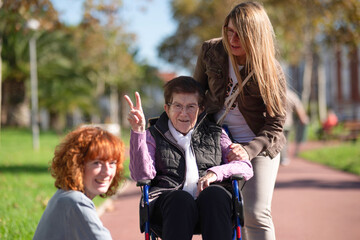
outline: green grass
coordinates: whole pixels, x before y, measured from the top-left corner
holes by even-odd
[[[300,153],[300,156],[305,159],[332,167],[333,168],[355,174],[360,176],[360,139],[356,143],[348,142],[341,143],[340,145],[326,147],[319,149],[304,151]]]
[[[31,239],[40,218],[46,206],[47,202],[55,191],[54,182],[48,171],[48,163],[51,159],[55,147],[58,143],[60,138],[52,133],[42,133],[40,139],[41,147],[39,151],[33,151],[32,144],[31,132],[27,130],[11,129],[2,129],[0,151],[0,183],[2,196],[2,200],[0,204],[0,239]]]
[[[36,151],[32,150],[32,142],[31,131],[24,129],[1,129],[0,154],[0,190],[2,195],[0,205],[0,239],[32,239],[34,232],[48,201],[55,192],[54,181],[48,170],[49,163],[52,159],[55,147],[63,137],[51,132],[41,132],[40,137],[40,150]],[[94,200],[97,207],[105,200],[97,196]],[[126,145],[128,142],[128,135],[123,138]],[[123,131],[124,135],[129,131]],[[126,171],[126,177],[130,174]],[[125,168],[127,170],[127,162]]]
[[[330,146],[319,149],[310,150],[304,151],[300,153],[300,157],[301,157],[310,161],[319,163],[343,171],[355,174],[360,176],[360,138],[356,143],[350,142],[342,142],[338,145],[334,146]],[[306,139],[310,141],[319,141],[318,135],[316,134],[320,126],[318,123],[313,123],[307,126]],[[339,123],[332,131],[332,136],[328,136],[327,140],[337,140],[341,139],[341,136],[345,136],[349,133],[344,129],[343,124]],[[294,131],[291,131],[290,141],[293,141],[294,135]]]

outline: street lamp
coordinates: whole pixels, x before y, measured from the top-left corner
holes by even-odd
[[[30,60],[31,94],[31,115],[32,133],[33,145],[33,149],[38,150],[39,148],[39,137],[38,114],[38,79],[37,75],[36,44],[36,38],[34,34],[29,41],[30,56]],[[27,27],[30,29],[35,31],[39,28],[40,24],[36,19],[30,19],[27,23]]]

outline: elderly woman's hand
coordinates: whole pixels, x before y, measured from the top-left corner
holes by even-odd
[[[230,162],[236,160],[249,160],[249,156],[245,149],[243,148],[241,144],[235,143],[234,143],[230,145],[230,147],[231,151],[228,153],[227,158],[228,162]]]
[[[137,92],[135,92],[136,101],[136,105],[134,106],[129,96],[125,95],[124,97],[128,103],[130,107],[130,111],[127,118],[131,126],[133,131],[138,132],[144,132],[145,130],[145,118],[142,107],[141,103],[141,99],[139,93]]]
[[[197,195],[203,190],[207,187],[210,186],[211,183],[216,181],[217,180],[217,176],[214,172],[210,171],[207,171],[206,175],[200,178],[197,185]]]

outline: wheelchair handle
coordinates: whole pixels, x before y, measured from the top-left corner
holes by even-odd
[[[135,186],[141,187],[146,185],[150,185],[151,184],[151,180],[147,179],[143,180],[141,180],[137,181],[137,185]]]
[[[244,178],[245,177],[241,174],[235,174],[231,176],[231,180],[243,180]]]

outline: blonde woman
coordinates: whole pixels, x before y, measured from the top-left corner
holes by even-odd
[[[286,105],[286,84],[283,72],[275,56],[276,52],[274,41],[274,32],[269,19],[262,5],[256,2],[245,2],[234,7],[225,19],[222,30],[222,38],[212,39],[203,43],[194,74],[194,78],[207,90],[206,97],[207,112],[213,115],[214,119],[218,124],[226,125],[233,139],[232,151],[233,155],[245,159],[251,160],[254,170],[254,177],[247,182],[243,189],[245,212],[245,226],[244,239],[257,240],[275,240],[275,233],[271,215],[271,204],[279,163],[279,154],[286,141],[283,132],[283,125],[285,121]]]

